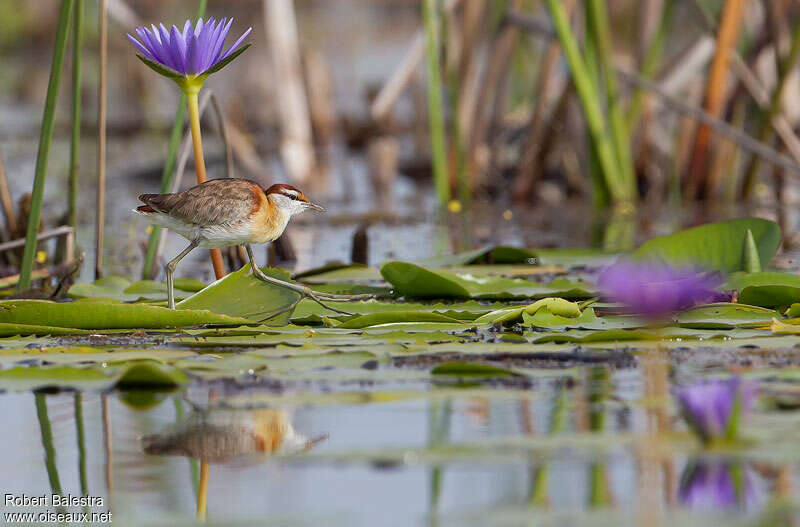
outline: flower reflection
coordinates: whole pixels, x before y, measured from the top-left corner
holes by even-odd
[[[702,461],[689,463],[682,475],[678,492],[678,501],[686,507],[696,509],[744,509],[751,510],[757,507],[764,499],[756,484],[757,477],[753,470],[746,464],[723,462],[707,462]]]
[[[677,387],[675,393],[682,415],[694,432],[706,443],[716,440],[734,440],[738,438],[740,422],[749,414],[758,392],[758,385],[754,382],[744,381],[737,377],[724,380],[710,380]]]
[[[295,431],[286,412],[278,409],[263,409],[254,411],[206,409],[195,409],[186,420],[175,425],[160,433],[144,437],[142,441],[145,453],[153,455],[178,455],[216,463],[223,462],[251,455],[291,454],[306,451],[328,436],[324,436],[311,440]]]

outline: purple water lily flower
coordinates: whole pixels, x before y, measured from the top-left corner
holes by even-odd
[[[618,261],[605,269],[598,278],[598,286],[604,297],[612,301],[624,304],[634,312],[648,316],[655,317],[666,315],[689,308],[699,303],[717,300],[718,294],[715,289],[719,284],[717,278],[712,275],[692,269],[675,268],[663,263],[638,263],[627,261]]]
[[[761,500],[762,495],[757,488],[753,471],[746,466],[724,462],[698,462],[688,464],[682,476],[678,491],[678,499],[681,504],[689,508],[698,509],[718,509],[727,510],[737,508],[751,509],[756,507]]]
[[[128,38],[141,53],[140,59],[159,73],[172,78],[189,77],[204,77],[220,69],[245,50],[249,45],[239,48],[240,44],[251,33],[251,27],[223,53],[224,42],[234,20],[226,18],[217,21],[212,17],[204,22],[202,18],[193,26],[190,20],[186,21],[182,31],[173,25],[169,31],[163,24],[149,28],[143,27],[135,29],[140,41],[127,33]]]
[[[750,412],[758,392],[758,383],[742,381],[738,376],[727,380],[714,380],[696,383],[676,388],[675,393],[682,415],[692,429],[705,442],[709,442],[715,439],[735,439],[738,435],[738,426],[742,419]]]

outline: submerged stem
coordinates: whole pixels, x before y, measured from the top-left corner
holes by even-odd
[[[202,142],[198,96],[199,88],[197,89],[191,89],[186,91],[187,103],[194,153],[197,183],[200,184],[206,181],[206,171],[202,146]],[[225,269],[220,249],[210,249],[210,253],[216,279],[220,279],[226,275]]]

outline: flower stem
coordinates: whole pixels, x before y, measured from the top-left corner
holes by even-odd
[[[186,111],[186,96],[181,92],[171,133],[167,156],[161,176],[161,194],[170,192],[174,175],[174,170],[182,133]],[[153,225],[148,241],[142,273],[142,279],[154,278],[153,274],[157,250],[163,232],[160,226]],[[196,18],[204,17],[208,0],[199,0]]]
[[[197,506],[197,519],[201,521],[205,521],[207,513],[207,498],[210,470],[209,461],[201,461],[200,480],[198,491]]]
[[[199,88],[186,90],[186,94],[194,153],[197,182],[200,184],[206,181],[206,171],[203,152],[198,99]],[[210,253],[216,279],[220,279],[226,275],[225,269],[220,249],[211,249]]]
[[[65,52],[70,16],[74,0],[62,0],[56,36],[55,46],[51,68],[41,129],[29,215],[27,226],[26,241],[20,271],[20,278],[17,285],[17,290],[22,291],[30,288],[32,272],[37,245],[38,231],[40,222],[50,145],[52,138],[56,105],[63,61]]]

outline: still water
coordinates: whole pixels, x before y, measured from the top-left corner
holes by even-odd
[[[192,385],[187,391],[167,394],[136,392],[32,394],[11,392],[0,396],[0,408],[8,431],[0,457],[0,489],[16,496],[36,496],[53,493],[103,497],[103,505],[88,508],[92,512],[113,511],[114,524],[191,524],[196,514],[200,460],[208,461],[207,518],[211,524],[350,525],[615,525],[704,524],[712,518],[738,524],[765,523],[767,512],[789,525],[797,517],[774,504],[795,501],[798,464],[723,453],[701,453],[689,442],[666,397],[670,383],[667,363],[657,356],[645,355],[638,369],[589,368],[545,371],[529,387],[437,385],[414,391],[399,385],[352,387],[331,391],[238,388],[230,384]],[[47,507],[3,507],[3,512],[43,512]],[[668,434],[678,434],[677,443],[660,441]],[[82,507],[67,507],[66,512],[81,512]]]

